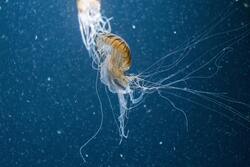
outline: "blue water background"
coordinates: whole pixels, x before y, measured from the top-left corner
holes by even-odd
[[[58,167],[95,166],[130,167],[201,167],[238,166],[245,167],[250,166],[250,134],[246,127],[239,125],[242,120],[233,121],[219,114],[176,98],[171,99],[178,105],[182,107],[187,114],[189,122],[189,129],[187,133],[183,113],[174,110],[169,103],[162,99],[156,94],[150,94],[141,105],[130,112],[128,121],[129,137],[119,145],[119,135],[103,85],[99,83],[98,89],[102,101],[104,116],[104,123],[100,134],[87,146],[85,151],[87,163],[84,164],[79,154],[79,147],[90,137],[94,134],[100,123],[100,104],[97,97],[95,87],[96,71],[91,68],[91,60],[81,40],[79,28],[75,1],[64,0],[58,1],[34,1],[2,0],[0,4],[0,146],[0,167],[41,167],[45,166]],[[111,23],[113,32],[123,37],[129,44],[132,52],[133,64],[130,72],[138,73],[171,51],[180,46],[198,32],[216,23],[215,19],[229,6],[229,1],[208,0],[204,1],[196,0],[139,0],[118,1],[102,0],[102,13],[108,17],[113,17]],[[250,38],[249,36],[233,45],[234,50],[224,58],[221,71],[210,81],[198,81],[190,83],[195,88],[213,91],[221,90],[228,92],[231,97],[250,103],[250,81],[249,77],[250,65]],[[233,13],[214,29],[213,33],[226,31],[245,24],[249,24],[250,20],[248,1],[241,1],[233,5]],[[209,40],[193,49],[189,59],[185,60],[191,62],[195,57],[226,39],[230,39],[230,35],[223,38]],[[117,99],[115,95],[109,93],[115,113],[119,112]],[[250,112],[244,108],[240,111],[244,113]],[[217,50],[210,54],[216,54]],[[246,126],[250,124],[243,122]]]

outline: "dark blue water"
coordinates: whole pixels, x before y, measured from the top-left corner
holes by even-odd
[[[156,93],[148,95],[141,105],[130,112],[128,121],[129,137],[119,145],[119,134],[114,121],[104,87],[100,82],[98,88],[104,111],[104,122],[101,133],[87,146],[85,151],[87,163],[83,163],[79,153],[80,146],[90,137],[94,134],[100,123],[100,108],[95,89],[96,71],[91,68],[91,60],[82,43],[78,25],[76,5],[74,1],[63,0],[59,1],[34,1],[2,0],[0,4],[0,151],[0,167],[28,167],[39,166],[64,167],[87,166],[138,167],[143,166],[154,167],[201,167],[238,166],[245,167],[250,166],[250,139],[249,122],[204,101],[197,100],[209,108],[216,108],[212,111],[179,98],[171,97],[172,101],[186,112],[189,122],[189,130],[186,131],[184,115],[177,111],[165,100],[159,97]],[[133,57],[133,65],[131,72],[138,73],[160,58],[184,43],[203,30],[207,31],[217,23],[216,19],[224,12],[231,11],[230,15],[217,25],[210,34],[227,31],[250,23],[249,1],[240,1],[232,5],[228,1],[206,0],[208,1],[192,0],[169,1],[161,0],[140,0],[119,1],[103,0],[102,13],[108,17],[112,17],[112,32],[121,36],[129,43]],[[245,29],[231,34],[225,34],[221,37],[207,40],[193,48],[189,59],[185,59],[186,63],[190,62],[197,56],[227,40],[242,33],[246,33],[243,39],[235,41],[232,47],[233,51],[226,55],[221,62],[220,72],[210,80],[196,80],[189,83],[190,87],[210,91],[227,91],[228,95],[246,103],[250,101],[249,77],[250,65],[250,41],[249,30]],[[249,108],[232,104],[249,120]],[[115,113],[118,113],[118,103],[115,95],[109,93]],[[232,41],[216,50],[211,50],[208,55],[216,54],[224,47],[229,46]],[[228,117],[224,116],[220,113],[225,113]]]

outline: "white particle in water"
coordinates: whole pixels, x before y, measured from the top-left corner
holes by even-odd
[[[246,3],[243,3],[244,7],[247,8],[250,6]]]
[[[57,134],[60,135],[62,134],[62,131],[61,130],[57,130]]]

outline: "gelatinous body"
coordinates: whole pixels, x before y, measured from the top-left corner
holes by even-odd
[[[109,87],[112,92],[116,93],[119,88],[123,89],[124,90],[127,88],[128,84],[128,76],[125,76],[125,72],[130,69],[131,63],[131,56],[130,49],[127,43],[120,37],[116,35],[109,33],[107,34],[99,34],[96,38],[96,45],[97,51],[101,57],[102,58],[99,58],[104,60],[107,66],[105,73],[107,72],[109,76],[108,79],[110,81],[105,81],[105,78],[101,78],[104,84],[105,84]],[[104,67],[100,69],[104,70]]]

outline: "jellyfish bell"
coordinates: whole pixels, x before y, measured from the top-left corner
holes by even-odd
[[[95,14],[100,12],[101,6],[100,1],[98,0],[77,0],[77,8],[80,14],[81,12],[81,14],[84,13]]]
[[[127,93],[128,88],[130,79],[129,76],[126,76],[125,72],[129,70],[131,66],[131,54],[130,49],[128,45],[125,41],[125,40],[118,36],[114,34],[110,33],[101,33],[103,34],[98,34],[96,38],[96,47],[99,58],[101,60],[100,65],[101,80],[107,87],[108,85],[109,90],[114,93],[123,93],[123,94]]]

